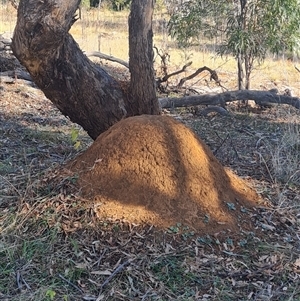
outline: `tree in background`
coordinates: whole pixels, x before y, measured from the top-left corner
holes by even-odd
[[[194,0],[183,2],[172,14],[169,25],[170,35],[177,39],[180,46],[185,47],[189,47],[195,43],[199,43],[199,39],[203,40],[214,37],[219,43],[217,51],[218,55],[233,55],[237,62],[238,78],[238,89],[250,89],[250,76],[255,64],[263,61],[268,53],[284,53],[288,51],[293,52],[299,44],[300,36],[300,0],[243,0],[221,1],[210,0],[206,1]]]
[[[103,4],[111,9],[116,11],[120,11],[125,9],[129,9],[132,1],[130,0],[82,0],[81,3],[82,6],[87,7],[97,7],[102,4]]]
[[[110,0],[113,10],[120,11],[126,8],[129,8],[131,3],[131,0]]]

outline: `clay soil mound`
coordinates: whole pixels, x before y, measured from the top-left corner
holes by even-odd
[[[241,227],[246,228],[250,226],[250,215],[248,210],[258,203],[258,195],[241,179],[228,170],[224,169],[209,149],[189,128],[170,117],[164,116],[152,116],[144,115],[126,119],[121,121],[99,136],[90,148],[68,165],[69,170],[78,174],[78,184],[82,191],[83,196],[94,201],[97,214],[100,219],[120,219],[135,223],[149,223],[159,227],[170,227],[179,223],[188,226],[198,232],[215,233],[223,229],[237,230]]]

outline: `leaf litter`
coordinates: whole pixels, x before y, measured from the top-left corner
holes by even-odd
[[[238,175],[247,179],[263,197],[268,205],[249,212],[255,226],[252,232],[226,232],[200,236],[184,225],[177,224],[165,230],[159,230],[152,226],[129,223],[124,219],[99,221],[92,204],[83,199],[77,189],[75,176],[61,171],[60,166],[77,155],[92,142],[79,128],[80,149],[75,149],[71,138],[73,125],[54,108],[41,92],[18,81],[15,85],[2,85],[0,105],[1,112],[0,143],[1,150],[0,173],[0,232],[0,298],[4,300],[249,300],[296,300],[300,296],[299,280],[300,236],[299,225],[299,186],[274,180],[270,163],[272,146],[283,134],[287,118],[298,113],[281,107],[265,109],[258,113],[244,112],[235,106],[230,107],[233,113],[229,118],[213,115],[207,117],[195,116],[187,110],[178,110],[175,115],[195,130],[209,146],[223,165],[231,167]],[[229,202],[228,206],[234,211],[234,207]]]

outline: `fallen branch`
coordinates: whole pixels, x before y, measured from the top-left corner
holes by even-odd
[[[127,68],[129,68],[129,63],[127,62],[112,56],[101,53],[102,52],[92,51],[94,52],[89,52],[85,53],[87,57],[91,57],[93,56],[98,57],[102,59],[108,60],[114,62],[116,62],[126,67]]]
[[[57,276],[64,281],[69,285],[80,292],[83,293],[83,290],[79,287],[64,277],[60,274]]]
[[[127,68],[129,68],[129,64],[127,62],[117,58],[100,52],[94,51],[93,52],[89,52],[85,53],[87,57],[91,57],[94,56],[103,59],[118,63],[126,67]],[[162,78],[158,78],[156,81],[156,82],[158,86],[162,83],[167,81],[170,77],[174,76],[186,71],[186,68],[190,66],[192,63],[193,62],[188,62],[190,63],[185,64],[181,69],[169,74],[164,75]],[[209,69],[210,70],[212,70],[208,68],[206,67],[202,67],[208,69],[203,69],[205,70]],[[185,81],[188,80],[187,78]],[[200,73],[199,71],[198,75]]]
[[[160,68],[163,75],[164,76],[166,76],[168,73],[168,65],[167,61],[171,60],[170,59],[170,55],[165,51],[161,51],[161,53],[158,48],[154,45],[153,47],[156,51],[158,56],[159,56],[161,60],[161,64]]]
[[[177,86],[178,89],[182,88],[183,84],[187,81],[195,77],[199,74],[204,71],[209,71],[211,75],[209,80],[214,80],[216,83],[220,85],[220,81],[216,72],[208,67],[204,66],[195,71],[194,73],[184,78],[182,78]],[[163,61],[163,66],[165,75],[156,79],[156,83],[158,87],[162,87],[160,85],[165,82],[170,78],[181,73],[185,72],[188,67],[192,65],[192,62],[189,62],[182,67],[181,69],[176,71],[169,74],[166,73],[166,63],[167,62]],[[100,58],[103,59],[118,63],[126,67],[127,68],[129,68],[129,64],[127,62],[117,58],[100,52],[94,51],[93,52],[89,52],[85,53],[87,57],[90,57],[95,56]],[[159,54],[158,50],[155,46],[154,48],[162,59],[163,60],[167,59],[160,54]]]
[[[219,105],[224,107],[226,103],[239,100],[253,100],[259,105],[263,106],[273,104],[275,103],[280,104],[287,104],[292,106],[300,110],[300,99],[296,97],[292,97],[290,96],[277,94],[274,90],[269,91],[249,90],[237,90],[235,91],[227,91],[222,93],[216,94],[215,93],[199,95],[182,97],[175,97],[159,98],[159,101],[162,108],[170,108],[187,106],[206,105]]]
[[[131,260],[128,260],[126,261],[122,264],[118,266],[108,278],[104,281],[100,287],[101,289],[102,290],[114,277],[128,265],[131,263]]]
[[[169,74],[165,75],[164,77],[160,78],[157,79],[157,83],[160,84],[163,82],[165,82],[171,77],[179,74],[183,72],[185,72],[186,68],[190,66],[192,63],[193,62],[188,62],[188,63],[184,65],[181,69]]]
[[[128,62],[122,60],[113,56],[107,55],[103,53],[96,51],[91,51],[93,52],[89,52],[85,53],[87,57],[91,57],[93,56],[98,57],[102,59],[108,60],[114,62],[116,62],[126,67],[127,68],[129,68],[129,66]],[[158,84],[165,82],[171,77],[179,74],[185,71],[187,67],[188,67],[193,63],[191,62],[190,62],[185,65],[179,70],[169,74],[167,74],[161,78],[158,78],[157,81]],[[203,67],[206,68],[208,67]]]
[[[208,67],[205,66],[198,69],[193,73],[190,75],[186,77],[181,79],[177,87],[180,88],[182,87],[185,82],[195,77],[199,74],[203,72],[204,71],[209,71],[211,75],[210,78],[210,80],[214,80],[215,82],[219,84],[220,82],[219,78],[218,80],[218,76],[216,72]]]

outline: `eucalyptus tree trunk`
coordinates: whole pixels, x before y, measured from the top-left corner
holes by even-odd
[[[238,89],[241,90],[245,89],[245,84],[244,79],[245,81],[245,76],[243,66],[243,62],[245,59],[245,49],[238,48],[238,53],[237,57],[238,73]],[[238,15],[237,15],[239,27],[240,30],[244,31],[246,27],[247,1],[248,0],[240,0],[240,11]]]
[[[81,0],[46,0],[42,1],[30,0],[21,0],[18,9],[18,18],[12,42],[12,48],[15,55],[27,69],[35,83],[63,114],[69,117],[72,121],[81,125],[94,140],[101,133],[120,120],[130,115],[159,113],[152,109],[154,103],[159,101],[151,94],[146,94],[153,89],[151,87],[136,107],[135,100],[131,100],[129,95],[124,91],[118,81],[111,77],[106,71],[90,61],[80,49],[78,45],[69,33],[70,28],[76,20],[74,16]],[[142,4],[133,7],[144,8],[132,13],[133,18],[137,18],[135,25],[138,29],[136,33],[136,40],[141,41],[145,37],[144,32],[148,32],[151,27],[152,17],[151,5],[153,0],[144,0]],[[131,94],[135,96],[140,94],[135,92],[135,86],[140,91],[139,79],[147,78],[148,81],[143,80],[144,87],[147,91],[147,85],[154,86],[154,76],[151,71],[152,61],[150,67],[146,66],[153,57],[149,58],[144,68],[134,69],[135,63],[131,62],[134,84],[131,85]],[[139,63],[138,55],[141,54],[145,58],[149,53],[149,47],[153,37],[147,36],[150,40],[149,44],[143,44],[136,55],[135,61]],[[144,14],[150,9],[150,18],[144,20],[139,16],[140,12]],[[151,106],[144,106],[141,111],[138,106],[149,101],[151,99]],[[145,31],[140,29],[142,25],[146,27]],[[135,72],[142,72],[139,77]],[[149,75],[143,75],[149,71]],[[143,38],[138,37],[141,33]]]
[[[240,52],[239,53],[237,57],[238,74],[238,89],[241,90],[245,89],[244,82],[244,78],[243,61],[242,56]]]
[[[154,0],[132,0],[130,16],[129,17],[129,68],[131,75],[130,91],[131,93],[130,101],[133,115],[148,114],[159,114],[160,110],[156,95],[155,76],[153,65],[154,56],[153,51],[153,41],[152,20],[154,4]]]

